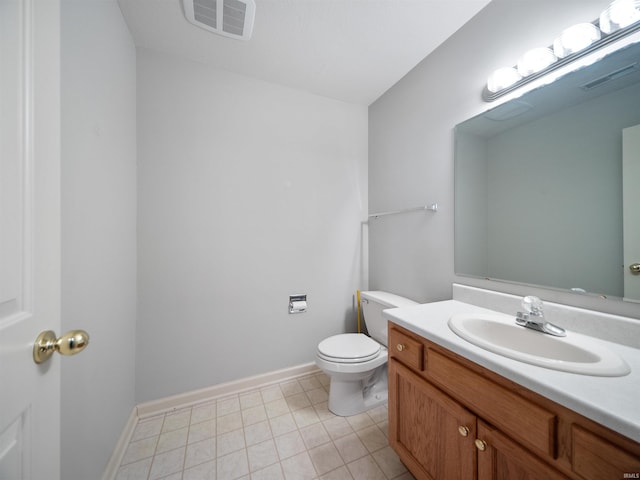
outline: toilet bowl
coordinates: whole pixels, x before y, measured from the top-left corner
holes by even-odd
[[[388,387],[387,364],[388,359],[387,340],[387,322],[381,313],[385,309],[418,304],[410,300],[390,293],[378,291],[361,292],[361,301],[365,324],[371,337],[361,333],[351,333],[334,335],[319,342],[315,362],[330,378],[330,388],[328,406],[329,410],[338,416],[348,416],[357,414],[388,402]]]

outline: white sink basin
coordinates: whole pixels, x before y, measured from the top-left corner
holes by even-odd
[[[551,369],[586,375],[603,376],[624,376],[630,372],[630,368],[622,358],[594,338],[568,331],[566,337],[556,337],[517,325],[514,317],[503,315],[471,314],[452,315],[448,323],[450,329],[463,339],[477,346],[503,356],[527,363]]]

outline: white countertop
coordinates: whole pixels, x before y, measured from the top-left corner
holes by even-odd
[[[455,314],[476,313],[496,314],[497,312],[455,300],[449,300],[438,302],[385,310],[384,315],[393,322],[476,363],[615,431],[640,443],[640,350],[631,347],[601,340],[597,340],[617,353],[627,362],[631,369],[631,373],[621,377],[601,377],[562,372],[528,364],[499,355],[471,344],[451,331],[447,323],[450,317]]]

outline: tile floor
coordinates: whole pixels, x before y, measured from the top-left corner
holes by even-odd
[[[217,399],[188,408],[144,419],[138,423],[115,480],[217,480],[248,479],[388,480],[414,480],[389,446],[387,438],[388,417],[386,405],[349,418],[334,416],[327,408],[329,378],[319,373]]]

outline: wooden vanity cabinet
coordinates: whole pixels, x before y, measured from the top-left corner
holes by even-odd
[[[390,392],[393,387],[394,401],[389,403],[390,410],[394,406],[396,415],[389,415],[391,437],[389,442],[417,478],[457,480],[466,480],[475,478],[476,466],[476,449],[474,442],[476,431],[476,416],[397,361],[390,363]]]
[[[640,473],[640,444],[618,434],[405,329],[389,322],[389,443],[417,479],[436,480],[600,480],[634,478]]]

